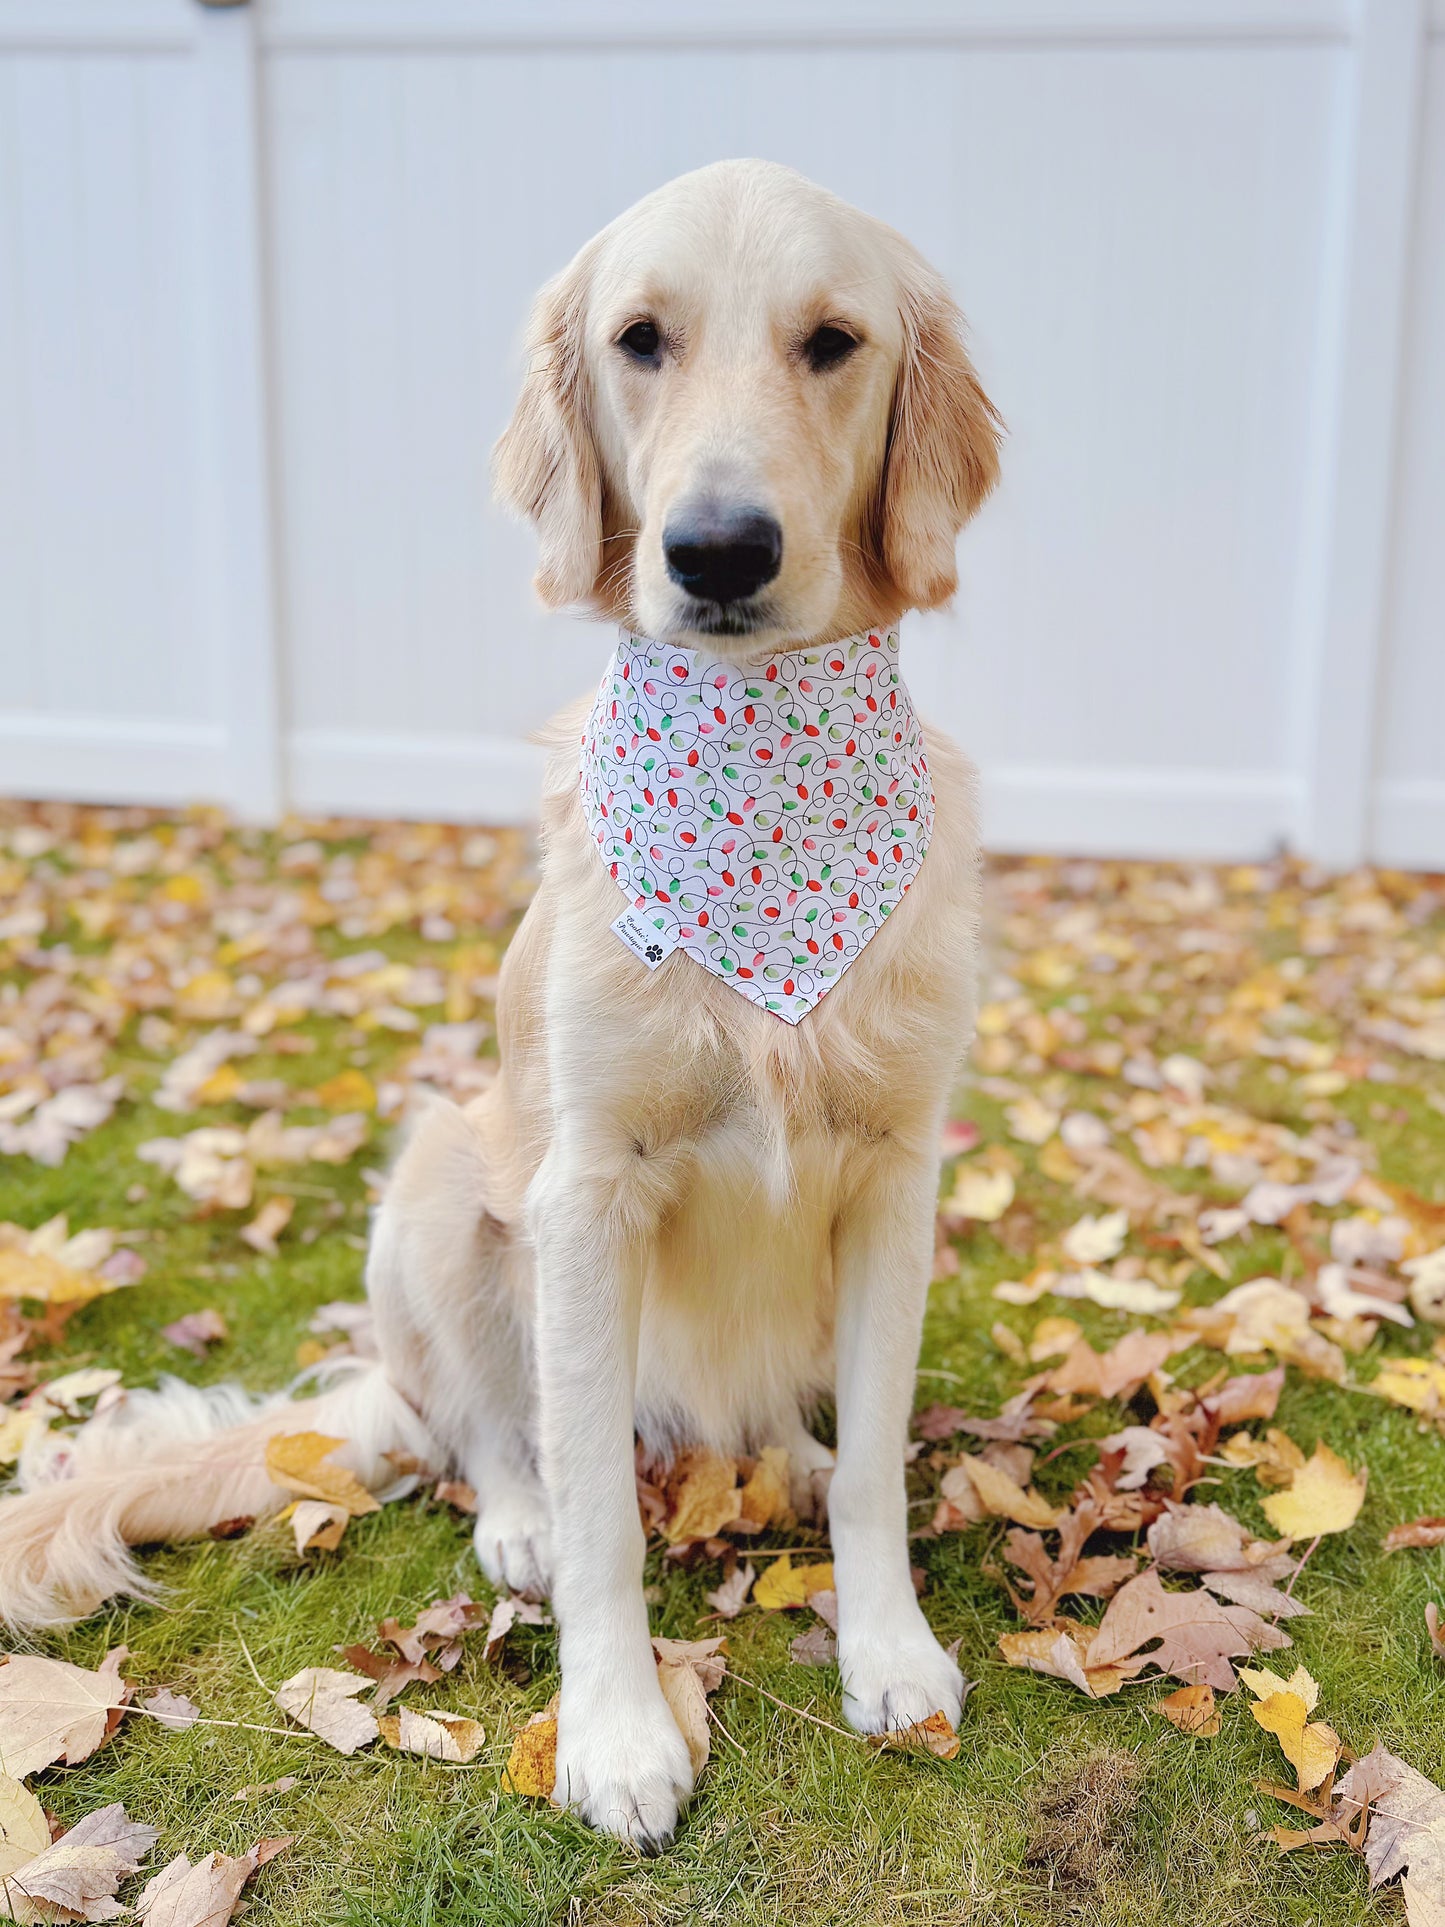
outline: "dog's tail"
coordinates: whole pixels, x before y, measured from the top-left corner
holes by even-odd
[[[281,1434],[313,1430],[345,1440],[328,1461],[347,1467],[378,1496],[398,1496],[408,1485],[390,1454],[441,1467],[426,1427],[377,1362],[361,1361],[340,1370],[314,1396],[255,1398],[234,1385],[203,1389],[165,1378],[156,1391],[136,1392],[71,1435],[43,1435],[28,1448],[21,1465],[20,1492],[0,1500],[0,1622],[18,1631],[66,1624],[89,1614],[114,1594],[152,1597],[157,1589],[142,1575],[131,1554],[133,1546],[197,1538],[229,1519],[262,1519],[284,1508],[293,1495],[272,1483],[266,1469],[266,1441]]]

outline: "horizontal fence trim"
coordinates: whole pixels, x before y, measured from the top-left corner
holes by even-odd
[[[187,51],[196,44],[196,0],[0,0],[0,52],[128,52]]]
[[[288,803],[301,811],[500,824],[524,824],[536,821],[545,753],[536,745],[504,737],[415,735],[327,730],[292,731],[288,745]]]
[[[1371,861],[1387,866],[1438,872],[1445,871],[1445,779],[1389,779],[1376,784],[1373,802],[1373,832],[1371,840]]]
[[[982,770],[983,842],[989,851],[1025,853],[1035,851],[1145,858],[1229,859],[1251,854],[1261,857],[1294,840],[1302,797],[1302,784],[1288,774],[1266,770],[1238,772],[1188,771],[1160,768],[1110,769],[1016,765]]]
[[[8,796],[164,805],[227,800],[226,733],[221,726],[159,719],[0,714],[0,788]]]
[[[1349,40],[1354,20],[1348,0],[1084,0],[901,0],[893,7],[877,0],[687,0],[498,0],[271,0],[261,18],[262,43],[274,49],[467,48],[552,44],[633,45],[916,43],[985,44],[1317,43]]]

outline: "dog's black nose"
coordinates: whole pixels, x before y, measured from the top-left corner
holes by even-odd
[[[777,521],[761,509],[702,503],[679,513],[664,529],[663,546],[669,577],[691,595],[701,600],[724,604],[743,600],[775,578],[779,571],[782,553],[782,532]]]

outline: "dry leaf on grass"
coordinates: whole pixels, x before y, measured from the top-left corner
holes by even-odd
[[[780,1526],[795,1522],[791,1504],[790,1464],[788,1451],[780,1447],[768,1447],[763,1449],[741,1490],[737,1519],[760,1530],[775,1525]]]
[[[767,1610],[792,1609],[806,1606],[810,1594],[831,1590],[834,1584],[832,1562],[814,1563],[793,1567],[791,1554],[784,1553],[772,1561],[753,1587],[753,1599],[755,1604]]]
[[[960,1165],[952,1191],[942,1207],[942,1215],[947,1222],[962,1221],[993,1223],[1002,1218],[1015,1198],[1015,1180],[1007,1170],[993,1170],[977,1165]]]
[[[1221,1730],[1222,1717],[1216,1708],[1214,1690],[1208,1683],[1181,1687],[1155,1704],[1153,1710],[1174,1724],[1180,1732],[1192,1737],[1215,1738]]]
[[[809,1666],[826,1666],[836,1659],[836,1637],[834,1632],[827,1624],[820,1622],[790,1642],[789,1650],[791,1659],[796,1663]]]
[[[1440,1608],[1433,1602],[1428,1602],[1425,1607],[1425,1617],[1427,1633],[1433,1652],[1438,1659],[1445,1661],[1445,1627],[1442,1627]]]
[[[550,1616],[536,1603],[517,1595],[499,1597],[494,1606],[488,1623],[484,1653],[485,1660],[493,1663],[500,1659],[507,1634],[514,1625],[519,1623],[537,1626],[550,1625]]]
[[[1385,1537],[1385,1551],[1395,1554],[1417,1545],[1445,1545],[1445,1518],[1435,1515],[1425,1518],[1413,1518],[1404,1526],[1391,1526]]]
[[[1027,1490],[1001,1468],[980,1457],[968,1457],[946,1475],[942,1488],[946,1499],[955,1500],[960,1496],[960,1479],[967,1479],[978,1502],[986,1514],[1006,1518],[1026,1527],[1045,1528],[1056,1526],[1064,1515],[1061,1509],[1053,1505],[1031,1486]]]
[[[471,1718],[433,1708],[424,1714],[403,1706],[398,1715],[383,1715],[377,1720],[381,1735],[388,1745],[398,1750],[456,1764],[465,1764],[475,1758],[485,1742],[485,1730],[481,1723]]]
[[[677,1491],[672,1514],[665,1527],[665,1536],[672,1545],[714,1537],[740,1517],[740,1492],[735,1461],[711,1454],[699,1453],[690,1456]]]
[[[18,1780],[57,1762],[73,1766],[91,1755],[120,1721],[121,1709],[130,1699],[134,1689],[120,1677],[119,1667],[127,1652],[123,1646],[111,1652],[94,1672],[59,1660],[33,1655],[12,1655],[0,1668],[0,1771]]]
[[[226,1340],[229,1335],[225,1320],[217,1310],[206,1309],[187,1314],[161,1329],[161,1335],[173,1345],[199,1358],[206,1357],[208,1346]]]
[[[940,1709],[911,1727],[878,1734],[869,1734],[867,1743],[871,1749],[882,1751],[923,1752],[944,1760],[956,1759],[960,1749],[958,1735],[945,1714]]]
[[[349,1514],[358,1516],[380,1510],[379,1501],[348,1468],[323,1462],[347,1441],[308,1431],[273,1436],[267,1441],[265,1458],[267,1474],[273,1484],[301,1498],[316,1500],[344,1508]]]
[[[756,1577],[756,1570],[750,1562],[735,1567],[719,1586],[705,1594],[705,1599],[719,1617],[730,1620],[737,1617],[745,1604]]]
[[[1353,1524],[1363,1504],[1367,1481],[1367,1468],[1355,1474],[1343,1460],[1321,1441],[1310,1460],[1298,1471],[1290,1485],[1262,1500],[1262,1510],[1276,1530],[1291,1538],[1308,1539],[1343,1531]]]
[[[6,1872],[0,1882],[0,1891],[11,1918],[22,1923],[110,1920],[124,1912],[113,1899],[120,1882],[136,1872],[158,1837],[159,1829],[131,1822],[119,1802],[86,1815],[56,1841]],[[28,1812],[23,1820],[29,1837],[35,1837],[34,1816]]]
[[[430,1604],[419,1613],[414,1625],[405,1628],[392,1616],[378,1623],[378,1635],[407,1659],[416,1662],[429,1655],[446,1670],[452,1670],[460,1657],[460,1636],[491,1619],[488,1607],[473,1601],[464,1591],[450,1597]]]
[[[1363,1850],[1372,1888],[1408,1871],[1409,1885],[1424,1903],[1438,1907],[1445,1892],[1445,1792],[1378,1743],[1372,1752],[1352,1766],[1336,1785],[1333,1817],[1346,1822],[1368,1808],[1368,1829]],[[1411,1927],[1423,1927],[1430,1915],[1410,1911]]]
[[[189,1698],[178,1694],[168,1687],[163,1687],[141,1702],[144,1709],[170,1731],[186,1730],[202,1717],[200,1709]]]
[[[1188,1684],[1207,1683],[1226,1693],[1236,1684],[1231,1658],[1290,1645],[1289,1636],[1246,1606],[1224,1605],[1208,1591],[1167,1592],[1152,1569],[1132,1580],[1113,1597],[1089,1654],[1094,1667],[1129,1661],[1156,1638],[1161,1642],[1142,1655],[1143,1662]]]
[[[278,1256],[278,1239],[290,1221],[295,1209],[295,1200],[290,1196],[274,1195],[264,1204],[254,1219],[239,1231],[242,1241],[261,1255],[272,1258]]]
[[[1026,1632],[1004,1634],[999,1639],[1000,1652],[1009,1665],[1069,1681],[1090,1697],[1101,1698],[1113,1694],[1145,1667],[1146,1658],[1135,1656],[1107,1665],[1093,1665],[1091,1650],[1098,1637],[1099,1628],[1057,1619],[1053,1625]]]
[[[1129,1217],[1127,1211],[1119,1209],[1099,1216],[1086,1216],[1070,1226],[1061,1239],[1061,1249],[1072,1264],[1080,1266],[1096,1266],[1114,1258],[1122,1249],[1129,1230]]]
[[[32,1859],[51,1844],[50,1829],[39,1800],[16,1779],[0,1773],[0,1882],[16,1868]]]
[[[326,1667],[309,1667],[284,1682],[274,1695],[275,1702],[284,1712],[342,1754],[351,1755],[376,1740],[380,1731],[372,1709],[357,1704],[355,1696],[372,1683],[364,1676]]]
[[[1239,1680],[1256,1696],[1251,1711],[1259,1725],[1276,1736],[1287,1758],[1296,1769],[1300,1794],[1306,1794],[1322,1784],[1334,1770],[1343,1749],[1338,1736],[1326,1723],[1308,1721],[1320,1697],[1318,1685],[1304,1666],[1298,1666],[1287,1681],[1265,1668],[1240,1667]]]
[[[223,1927],[231,1920],[246,1882],[259,1866],[264,1865],[292,1844],[293,1836],[262,1839],[242,1855],[232,1857],[216,1851],[193,1864],[185,1853],[179,1855],[149,1881],[135,1902],[136,1916],[148,1927]]]
[[[1083,1545],[1101,1525],[1098,1505],[1086,1500],[1061,1519],[1058,1555],[1051,1558],[1039,1533],[1013,1528],[1005,1537],[1004,1556],[1026,1576],[1030,1587],[1023,1598],[1009,1586],[1010,1595],[1018,1612],[1037,1626],[1052,1621],[1060,1600],[1069,1595],[1106,1598],[1136,1572],[1137,1558],[1133,1553],[1083,1556]]]
[[[721,1636],[706,1640],[689,1642],[655,1637],[652,1643],[658,1666],[659,1683],[672,1715],[688,1746],[694,1776],[700,1773],[710,1754],[710,1734],[706,1700],[719,1687],[726,1673],[725,1642]]]
[[[346,1506],[315,1499],[301,1499],[288,1509],[297,1552],[303,1554],[309,1550],[336,1550],[352,1515]]]
[[[550,1799],[556,1784],[558,1695],[554,1695],[545,1708],[532,1716],[516,1734],[502,1779],[502,1789],[525,1797]]]

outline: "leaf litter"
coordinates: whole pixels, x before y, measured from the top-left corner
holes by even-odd
[[[1285,1627],[1309,1609],[1308,1553],[1321,1534],[1356,1532],[1369,1469],[1324,1438],[1297,1443],[1270,1423],[1286,1369],[1445,1423],[1445,1208],[1379,1176],[1374,1147],[1334,1102],[1348,1088],[1429,1078],[1445,1060],[1437,899],[1422,880],[1369,874],[1326,880],[1281,864],[1215,871],[1148,866],[1020,863],[995,877],[1005,942],[979,1025],[979,1090],[1000,1104],[1001,1129],[949,1125],[938,1247],[939,1275],[955,1276],[975,1240],[994,1239],[1027,1265],[995,1295],[1020,1310],[1054,1297],[1091,1316],[1151,1320],[1101,1344],[1061,1317],[1010,1343],[1008,1358],[1044,1368],[995,1415],[936,1405],[918,1418],[939,1530],[998,1531],[996,1568],[1024,1624],[1013,1663],[1058,1673],[1092,1694],[1172,1671],[1187,1682],[1158,1705],[1162,1717],[1204,1736],[1237,1677],[1279,1682],[1253,1703],[1311,1775],[1330,1747],[1299,1680],[1247,1662],[1290,1643]],[[264,1260],[311,1227],[271,1174],[354,1158],[419,1080],[462,1096],[485,1087],[498,944],[457,937],[467,922],[498,931],[529,888],[520,839],[385,825],[362,856],[305,830],[281,841],[273,887],[244,838],[212,815],[169,824],[135,812],[51,811],[12,824],[0,964],[11,976],[0,1024],[0,1149],[46,1164],[145,1096],[195,1126],[148,1144],[145,1156],[199,1213],[253,1214],[230,1234]],[[719,1616],[823,1606],[826,1541],[811,1529],[808,1488],[774,1446],[753,1459],[698,1457],[680,1469],[638,1465],[643,1521],[670,1561],[722,1564],[708,1603]],[[80,1387],[36,1386],[27,1348],[93,1299],[139,1281],[146,1263],[120,1232],[57,1223],[0,1228],[0,1440],[79,1416]],[[437,1686],[451,1645],[485,1617],[494,1659],[527,1603],[502,1601],[454,1629],[347,1650],[361,1670],[297,1702],[339,1701],[442,1759],[467,1715],[384,1706],[411,1685]],[[290,1465],[298,1545],[321,1546],[354,1515],[323,1449]],[[1033,1480],[1034,1453],[1100,1403],[1119,1408],[1068,1492]],[[1278,1540],[1253,1540],[1222,1506],[1189,1497],[1201,1480],[1251,1466]],[[369,1039],[364,1064],[307,1078],[314,1028],[346,1023]],[[1240,1363],[1190,1393],[1172,1379],[1181,1353]],[[781,1528],[817,1543],[794,1560],[751,1553],[757,1534]],[[1068,1198],[1056,1244],[1037,1231],[1039,1184]],[[399,929],[433,946],[425,962],[397,962],[378,946]],[[1262,1063],[1290,1102],[1261,1105],[1240,1073]],[[1430,1517],[1394,1529],[1390,1550],[1438,1544]],[[1400,1863],[1412,1909],[1434,1875],[1424,1854]],[[822,1617],[794,1641],[822,1660],[831,1628]],[[1284,1261],[1247,1264],[1261,1235],[1284,1241]],[[70,946],[76,934],[111,945],[98,964]],[[1260,940],[1266,926],[1293,932],[1294,955]],[[221,1336],[178,1321],[201,1351]],[[942,1448],[960,1436],[986,1448],[955,1457]],[[115,1049],[130,1025],[144,1055]]]

